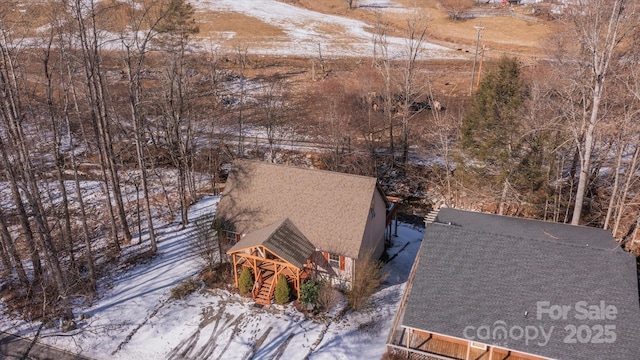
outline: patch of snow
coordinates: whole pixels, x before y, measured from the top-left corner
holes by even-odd
[[[284,40],[279,38],[270,43],[264,41],[254,44],[245,44],[251,54],[261,54],[295,56],[318,56],[320,51],[325,56],[373,56],[373,35],[369,30],[371,26],[361,21],[351,19],[344,17],[324,14],[301,8],[275,0],[195,0],[191,2],[197,10],[236,12],[255,18],[272,25],[282,28],[289,38]],[[423,57],[456,58],[460,56],[446,47],[430,43],[423,43]],[[388,37],[389,53],[392,58],[402,58],[406,39],[395,37]],[[365,1],[365,4],[393,5],[387,1],[373,1]],[[329,34],[321,29],[339,29]]]
[[[361,311],[331,312],[325,320],[306,318],[290,306],[255,307],[253,301],[224,290],[199,291],[182,300],[169,300],[170,288],[195,275],[203,267],[200,258],[190,249],[189,238],[192,231],[191,225],[182,230],[177,221],[158,230],[158,255],[152,260],[114,277],[112,282],[104,282],[100,288],[100,298],[87,308],[77,304],[74,314],[89,314],[88,320],[78,320],[79,329],[71,334],[62,334],[56,329],[43,330],[42,342],[98,359],[181,359],[185,358],[214,359],[278,358],[289,359],[334,359],[379,358],[386,352],[386,339],[402,295],[407,278],[423,236],[423,229],[400,224],[393,246],[388,251],[390,260],[384,268],[390,274],[384,285]],[[0,328],[27,336],[33,336],[38,325],[0,316]],[[203,199],[190,208],[190,218],[214,214],[219,198],[211,196]],[[344,306],[344,299],[337,308]]]

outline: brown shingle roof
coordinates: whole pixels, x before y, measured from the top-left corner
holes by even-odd
[[[234,163],[217,210],[217,217],[229,226],[235,231],[247,234],[276,222],[284,218],[289,218],[298,228],[319,250],[354,258],[358,257],[369,213],[370,206],[377,187],[375,178],[319,170],[299,168],[258,162],[239,160]]]
[[[228,252],[229,253],[248,248],[253,246],[262,245],[283,259],[301,269],[308,258],[312,255],[315,250],[315,246],[303,235],[291,221],[287,218],[248,234],[232,247]]]

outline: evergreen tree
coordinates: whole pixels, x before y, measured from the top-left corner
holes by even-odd
[[[496,67],[484,77],[472,104],[463,120],[461,131],[461,143],[462,149],[467,158],[474,161],[477,165],[474,170],[484,179],[488,179],[502,184],[500,207],[500,213],[502,213],[507,196],[513,183],[523,176],[528,179],[527,168],[520,166],[531,163],[528,151],[532,149],[524,147],[525,143],[522,131],[522,114],[525,102],[528,96],[528,89],[522,77],[521,68],[517,58],[502,57]],[[521,161],[527,159],[526,164]]]
[[[280,273],[277,280],[275,292],[275,300],[277,304],[282,305],[286,303],[290,300],[290,289],[286,277]]]
[[[252,273],[250,269],[246,268],[244,268],[241,273],[239,280],[238,279],[239,285],[238,283],[240,293],[244,295],[245,294],[249,293],[251,291],[254,284],[254,278]]]

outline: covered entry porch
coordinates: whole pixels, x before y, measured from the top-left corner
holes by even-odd
[[[299,298],[300,285],[313,272],[313,265],[310,259],[315,250],[315,248],[288,218],[247,235],[227,252],[232,258],[235,284],[239,286],[239,275],[245,267],[252,271],[254,284],[251,294],[256,303],[263,305],[270,304],[274,294],[277,280],[280,275],[284,275],[295,297]]]

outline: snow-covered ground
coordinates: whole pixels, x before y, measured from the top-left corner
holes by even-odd
[[[40,341],[97,359],[244,359],[255,358],[284,359],[335,359],[380,358],[385,351],[385,342],[402,295],[409,272],[423,236],[423,229],[401,224],[393,247],[388,250],[391,261],[385,266],[390,276],[362,311],[340,313],[339,309],[344,306],[344,300],[340,301],[330,316],[323,320],[306,318],[290,306],[286,307],[257,308],[252,301],[224,290],[209,291],[201,290],[182,300],[169,300],[170,288],[198,273],[203,264],[190,246],[191,227],[182,230],[177,222],[159,229],[159,255],[149,262],[141,264],[104,282],[100,290],[100,297],[89,307],[78,306],[73,310],[80,328],[69,333],[62,333],[55,328],[43,330]],[[32,324],[2,316],[0,320],[0,329],[24,336],[32,336],[39,324]],[[214,213],[219,198],[211,196],[201,200],[190,209],[190,218]],[[79,314],[89,315],[87,319],[81,320]]]
[[[286,37],[274,39],[270,42],[263,39],[258,43],[249,43],[243,44],[251,54],[285,55],[318,57],[319,53],[319,46],[323,56],[373,56],[373,35],[371,31],[371,26],[361,21],[339,16],[323,14],[291,5],[275,0],[193,0],[192,3],[197,11],[210,10],[240,13],[244,15],[258,19],[271,25],[279,27],[286,33]],[[460,55],[445,47],[430,43],[424,42],[422,56],[428,58],[456,58]],[[377,10],[391,11],[398,16],[399,11],[409,14],[410,10],[401,8],[399,4],[392,1],[370,0],[363,0],[359,5]],[[403,58],[407,40],[397,37],[388,37],[389,49],[389,55],[393,58]],[[232,39],[235,35],[231,33],[225,33],[221,38]],[[220,46],[225,47],[224,43]]]

